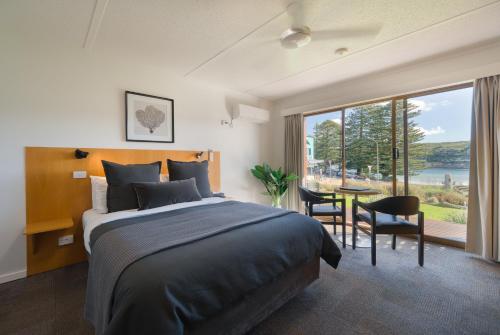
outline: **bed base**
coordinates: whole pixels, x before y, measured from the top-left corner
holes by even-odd
[[[265,319],[317,279],[319,278],[320,261],[318,257],[309,262],[289,270],[268,285],[257,289],[242,300],[215,317],[197,326],[185,330],[186,334],[200,335],[205,334],[223,334],[238,335],[246,333]]]

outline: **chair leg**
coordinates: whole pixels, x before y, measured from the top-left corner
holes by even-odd
[[[420,266],[423,266],[424,264],[424,236],[421,234],[419,234],[418,237],[418,262]]]
[[[396,234],[394,234],[392,238],[392,249],[395,250],[396,248]]]
[[[342,216],[342,245],[345,250],[346,247],[346,221],[345,212]]]
[[[377,265],[376,264],[376,234],[374,230],[372,228],[371,237],[371,261],[373,266]]]
[[[357,223],[356,223],[353,218],[352,227],[352,249],[356,249],[357,231]]]
[[[336,227],[337,223],[336,220],[336,216],[333,216],[333,231],[335,236],[336,234]]]
[[[357,222],[356,205],[353,205],[352,208],[352,248],[353,250],[356,249],[357,231]]]

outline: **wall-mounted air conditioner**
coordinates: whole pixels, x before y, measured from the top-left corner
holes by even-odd
[[[234,106],[232,118],[248,122],[261,124],[264,123],[269,122],[270,118],[270,112],[267,110],[252,106],[243,104],[238,104]]]

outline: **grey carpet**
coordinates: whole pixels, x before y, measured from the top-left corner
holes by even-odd
[[[321,278],[252,331],[251,335],[276,334],[500,334],[500,265],[489,263],[468,255],[458,249],[432,244],[426,246],[426,267],[420,268],[417,264],[416,244],[413,240],[399,239],[397,250],[392,251],[389,238],[381,238],[378,244],[378,263],[376,267],[370,266],[370,249],[345,250],[339,270],[335,271],[322,263]],[[0,285],[0,334],[92,334],[92,328],[82,319],[87,265],[83,263],[6,284]]]

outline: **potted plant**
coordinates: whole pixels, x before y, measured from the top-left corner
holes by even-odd
[[[288,189],[289,182],[298,179],[298,175],[292,174],[287,175],[282,171],[281,167],[276,170],[273,170],[270,165],[265,163],[261,165],[256,165],[251,169],[251,173],[258,179],[263,183],[266,189],[267,193],[264,194],[271,196],[272,206],[277,208],[281,208],[281,202]]]

